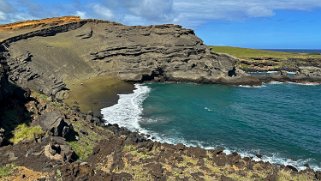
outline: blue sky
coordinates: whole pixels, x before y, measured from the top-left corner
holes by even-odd
[[[294,48],[321,49],[321,0],[196,0],[91,0],[0,0],[0,23],[6,23],[30,19],[37,19],[55,16],[74,15],[78,15],[84,18],[96,18],[120,22],[127,25],[145,25],[171,23],[183,25],[185,27],[194,29],[197,35],[201,37],[207,45],[226,45],[256,48]]]

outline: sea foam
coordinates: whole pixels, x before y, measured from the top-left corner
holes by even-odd
[[[150,87],[139,84],[135,84],[135,88],[137,88],[130,94],[119,94],[119,98],[118,103],[110,107],[104,108],[101,111],[103,117],[106,121],[106,123],[114,124],[118,124],[121,127],[125,127],[130,130],[133,131],[140,131],[141,129],[139,122],[141,120],[141,116],[143,109],[142,104],[145,99],[150,91]]]
[[[197,140],[186,140],[181,137],[170,137],[145,129],[140,126],[140,122],[143,121],[143,102],[148,96],[151,90],[148,85],[140,84],[135,84],[135,90],[130,94],[119,94],[119,98],[118,103],[110,107],[105,108],[101,110],[103,117],[106,121],[106,124],[117,124],[121,127],[125,127],[131,131],[137,131],[146,135],[151,135],[154,139],[156,141],[163,143],[176,144],[181,143],[189,147],[200,147],[208,150],[213,149],[220,147],[225,147],[224,153],[228,155],[234,152],[239,153],[241,157],[251,157],[253,160],[258,161],[268,162],[273,164],[288,165],[294,166],[296,168],[300,171],[308,168],[305,165],[311,160],[293,160],[281,157],[274,153],[270,156],[262,155],[262,157],[257,157],[255,150],[240,150],[236,149],[228,148],[223,145],[217,145],[209,146],[204,142]],[[321,171],[321,168],[317,165],[309,165],[311,169],[317,171]],[[157,120],[150,120],[147,122],[157,122]],[[271,84],[279,84],[279,82],[274,82]]]

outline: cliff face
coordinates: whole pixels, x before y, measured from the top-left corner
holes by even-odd
[[[94,20],[80,20],[71,18],[70,22],[66,22],[55,25],[51,22],[50,27],[32,30],[29,26],[28,32],[9,37],[1,42],[2,48],[9,52],[10,56],[5,57],[10,68],[9,78],[22,87],[27,87],[32,89],[60,99],[64,98],[68,88],[66,82],[71,83],[76,79],[80,79],[86,77],[92,77],[98,75],[108,75],[117,77],[122,80],[131,81],[183,81],[217,83],[230,83],[239,80],[242,74],[233,69],[236,59],[228,56],[212,53],[194,33],[192,30],[185,29],[178,25],[140,26],[125,26],[117,23]],[[37,23],[33,22],[35,25],[45,23],[45,20]]]
[[[3,61],[4,56],[3,58],[1,51],[0,53],[0,104],[4,98],[8,95],[9,88],[8,85],[8,81],[5,68],[3,64],[2,65],[1,61]]]
[[[105,44],[99,51],[90,51],[90,60],[94,62],[117,63],[118,65],[115,70],[120,78],[124,80],[134,81],[155,80],[186,81],[203,82],[201,81],[215,82],[218,78],[227,76],[227,72],[233,68],[233,59],[226,59],[222,60],[218,55],[212,54],[199,38],[195,36],[194,31],[174,25],[161,25],[159,26],[140,27],[138,26],[131,27],[123,26],[109,26],[105,35],[109,43]]]
[[[0,101],[3,99],[4,95],[4,90],[5,82],[4,71],[2,65],[0,65]]]

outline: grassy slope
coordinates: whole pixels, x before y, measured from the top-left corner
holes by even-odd
[[[226,46],[211,46],[212,50],[215,52],[222,53],[226,53],[242,59],[261,58],[267,58],[271,57],[280,59],[297,58],[305,58],[303,59],[312,58],[321,58],[321,55],[312,54],[302,53],[279,52],[274,51],[262,50],[253,49],[245,48],[234,47]]]

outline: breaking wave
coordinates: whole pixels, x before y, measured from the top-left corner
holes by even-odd
[[[195,147],[197,146],[206,149],[214,149],[222,146],[225,148],[224,153],[229,154],[235,152],[239,153],[241,157],[249,157],[256,161],[260,161],[272,163],[272,164],[289,165],[293,166],[299,170],[307,169],[306,164],[310,162],[312,159],[304,160],[294,160],[283,158],[279,156],[275,153],[270,156],[263,155],[258,157],[258,150],[241,150],[230,148],[224,147],[224,145],[217,145],[209,146],[204,142],[197,140],[186,140],[182,137],[178,136],[169,137],[156,132],[150,131],[141,127],[140,122],[144,121],[150,123],[157,122],[157,120],[144,120],[142,116],[143,112],[143,102],[148,96],[151,90],[148,85],[140,84],[135,84],[135,90],[130,94],[119,94],[119,98],[118,103],[110,107],[104,108],[101,111],[103,117],[107,124],[117,124],[121,127],[125,127],[131,131],[136,131],[152,137],[154,141],[157,141],[163,143],[177,144],[180,143],[190,147]],[[316,171],[321,171],[321,168],[316,165],[311,165],[310,163],[309,167]],[[206,107],[204,109],[208,111],[213,111]],[[272,82],[272,84],[279,84],[279,82]]]

